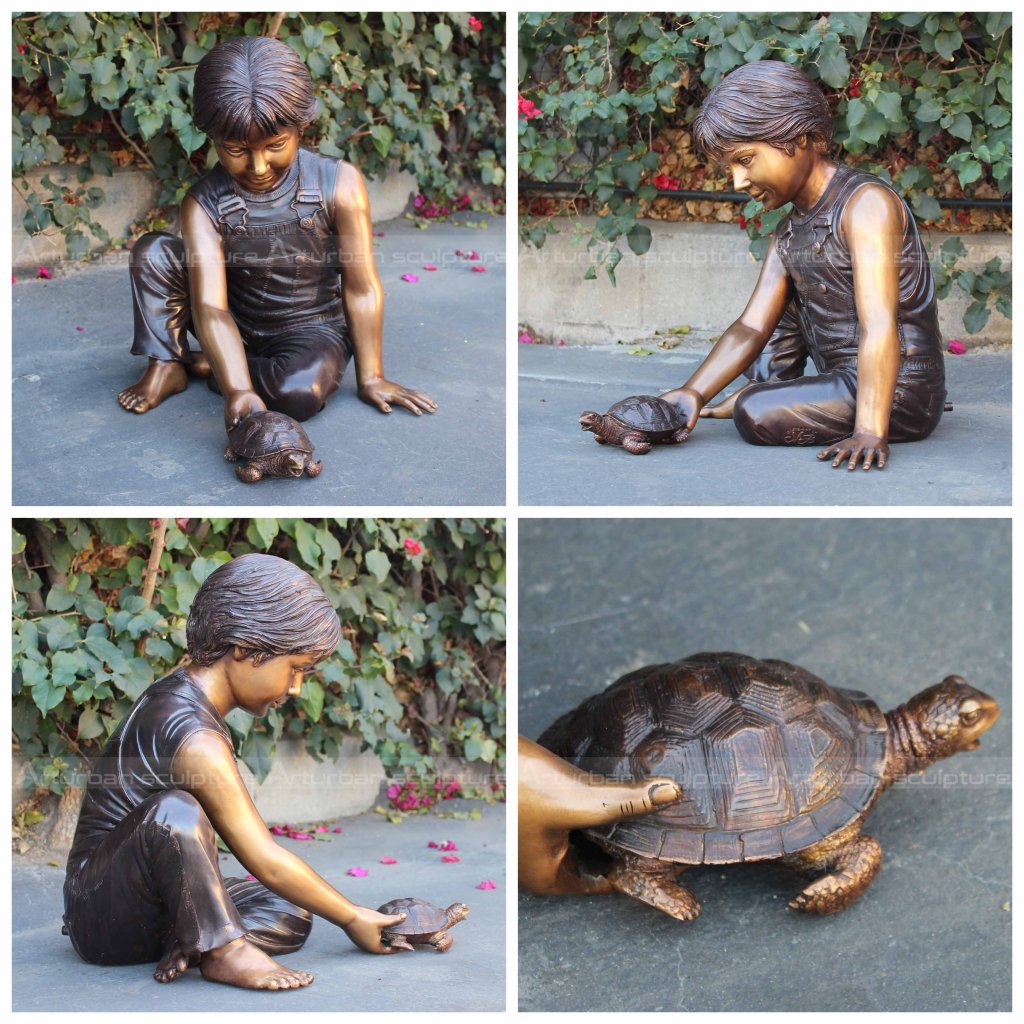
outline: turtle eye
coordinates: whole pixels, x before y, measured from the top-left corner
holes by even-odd
[[[974,723],[980,718],[982,711],[980,704],[975,699],[967,699],[961,706],[959,716],[961,724],[970,725]]]

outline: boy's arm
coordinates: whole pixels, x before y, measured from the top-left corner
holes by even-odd
[[[791,281],[773,243],[766,255],[755,289],[742,315],[724,333],[688,381],[681,387],[665,393],[661,397],[675,406],[687,420],[687,427],[692,431],[702,407],[744,370],[761,352],[782,316],[790,297]]]
[[[417,415],[436,411],[436,403],[427,395],[388,380],[384,377],[382,347],[383,315],[383,291],[375,265],[369,204],[362,176],[354,166],[339,160],[334,189],[335,224],[342,271],[342,294],[354,351],[359,398],[385,413],[392,412],[392,404],[401,405]]]
[[[342,928],[356,945],[369,952],[388,953],[396,950],[381,944],[380,934],[382,927],[402,921],[406,915],[385,915],[350,902],[302,860],[276,843],[253,803],[238,772],[231,749],[223,738],[205,730],[187,739],[174,758],[172,772],[174,782],[198,800],[216,831],[248,872],[277,894],[312,913],[323,917]]]
[[[210,360],[211,368],[225,402],[225,428],[229,431],[250,412],[266,410],[266,405],[253,390],[246,359],[245,348],[236,323],[228,308],[227,283],[221,239],[214,225],[196,200],[187,196],[182,205],[182,229],[189,278],[193,323],[203,351]]]
[[[856,415],[853,434],[818,453],[820,459],[833,458],[832,467],[838,467],[846,458],[852,471],[860,460],[867,471],[875,460],[879,469],[884,468],[889,452],[887,441],[889,421],[898,372],[900,351],[898,330],[899,274],[905,212],[901,202],[889,190],[868,184],[858,190],[849,201],[842,219],[841,230],[850,249],[854,279],[854,293],[860,332],[858,347]]]

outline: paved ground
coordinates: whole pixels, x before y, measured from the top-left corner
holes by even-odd
[[[81,961],[61,932],[63,869],[15,862],[13,890],[13,1010],[18,1011],[276,1011],[478,1011],[501,1011],[505,1004],[505,848],[504,805],[480,805],[457,799],[445,804],[446,811],[483,807],[480,821],[412,817],[395,826],[373,812],[336,822],[345,830],[330,843],[278,840],[309,862],[318,872],[353,901],[375,907],[390,899],[412,894],[445,907],[454,902],[467,902],[472,912],[453,932],[455,942],[446,955],[423,951],[376,958],[355,948],[341,930],[318,918],[303,950],[281,958],[283,964],[309,969],[317,978],[309,988],[281,993],[248,991],[205,982],[196,969],[166,987],[152,980],[152,966],[99,967]],[[438,851],[427,848],[428,841],[453,840],[458,846],[461,863],[442,863]],[[233,857],[222,857],[221,872],[226,876],[246,874]],[[370,875],[360,878],[346,875],[348,867],[365,866]],[[486,878],[497,883],[495,890],[478,890],[474,887]],[[393,856],[399,863],[386,866],[379,863],[380,856]]]
[[[318,479],[263,480],[257,487],[240,483],[223,457],[222,401],[199,382],[144,416],[129,415],[117,406],[114,395],[139,377],[146,360],[130,356],[132,317],[126,253],[46,281],[21,279],[13,288],[13,494],[15,504],[305,504],[505,504],[505,220],[473,213],[489,223],[485,229],[436,223],[422,232],[403,219],[379,224],[378,266],[385,291],[385,371],[393,379],[433,395],[440,411],[418,419],[400,409],[386,417],[356,399],[354,366],[349,367],[339,395],[307,427],[326,468]],[[455,249],[478,251],[488,273],[472,273],[469,262],[454,256]],[[419,275],[416,285],[399,279],[409,271]],[[425,262],[440,267],[435,273],[420,269]]]
[[[866,691],[887,709],[956,671],[999,700],[1003,715],[976,750],[939,763],[928,774],[884,794],[869,818],[867,832],[880,840],[886,858],[881,874],[858,903],[835,917],[805,918],[784,906],[800,887],[799,877],[776,865],[704,867],[684,876],[704,904],[699,920],[684,924],[622,896],[519,898],[519,1000],[522,1011],[1009,1011],[1011,991],[1011,624],[1010,523],[1006,520],[556,520],[523,520],[520,529],[520,732],[534,739],[554,719],[628,670],[706,650],[731,650],[794,661],[837,686]]]
[[[956,409],[945,416],[932,436],[924,442],[893,446],[890,463],[882,473],[852,474],[853,480],[814,459],[814,449],[765,448],[746,445],[730,421],[702,421],[683,447],[663,446],[640,458],[618,449],[599,445],[578,427],[579,414],[586,409],[602,412],[628,394],[658,393],[686,380],[704,354],[691,348],[648,356],[629,356],[624,345],[599,347],[519,345],[519,496],[523,505],[780,505],[989,505],[1010,503],[1011,353],[979,354],[946,358],[949,397]]]

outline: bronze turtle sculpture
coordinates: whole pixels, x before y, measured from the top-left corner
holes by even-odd
[[[454,903],[444,910],[420,899],[410,897],[391,900],[378,908],[378,912],[385,914],[406,913],[406,919],[401,923],[389,926],[382,930],[381,937],[384,944],[395,948],[413,950],[418,947],[430,947],[441,953],[445,952],[452,946],[453,938],[449,930],[468,915],[470,907],[461,903]]]
[[[613,858],[608,877],[614,888],[683,921],[698,917],[700,904],[693,892],[675,880],[687,866],[773,860],[817,878],[788,904],[793,909],[825,915],[843,910],[860,897],[881,869],[881,844],[861,832],[863,821],[879,795],[893,783],[948,755],[979,747],[979,738],[1000,716],[997,702],[954,674],[918,694],[904,705],[885,713],[864,693],[831,687],[804,669],[780,660],[761,660],[733,653],[701,653],[670,664],[653,665],[628,674],[556,721],[539,739],[540,744],[584,771],[618,781],[665,775],[681,784],[681,800],[643,817],[585,830],[584,835]]]
[[[581,430],[593,432],[597,443],[618,445],[634,455],[646,454],[654,444],[672,444],[685,442],[689,432],[685,420],[675,408],[666,401],[656,396],[640,395],[626,398],[616,403],[604,414],[584,410],[579,419]]]
[[[314,447],[306,432],[299,422],[280,412],[262,411],[250,414],[236,425],[229,434],[223,457],[230,461],[245,459],[247,464],[234,467],[237,477],[247,483],[257,482],[263,477],[300,477],[304,473],[313,478],[322,471],[322,462],[313,460]]]

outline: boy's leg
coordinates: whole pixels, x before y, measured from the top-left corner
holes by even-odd
[[[310,983],[312,975],[282,967],[246,939],[246,927],[219,874],[216,834],[198,800],[183,791],[171,790],[151,796],[115,827],[89,859],[85,867],[65,884],[65,924],[77,952],[88,962],[106,965],[160,962],[155,976],[160,980],[172,980],[198,960],[206,977],[249,988],[294,988]]]
[[[292,332],[264,347],[248,353],[248,364],[254,390],[264,399],[270,409],[284,413],[300,421],[305,421],[321,411],[332,394],[338,389],[352,352],[347,333],[333,324],[309,326]]]
[[[759,445],[811,446],[828,444],[849,436],[853,430],[856,412],[856,392],[852,370],[840,369],[815,377],[803,377],[794,381],[780,381],[750,384],[739,396],[734,407],[733,419],[737,429],[746,442]]]
[[[148,356],[149,361],[146,371],[137,383],[119,392],[118,403],[128,411],[143,413],[159,405],[164,399],[186,388],[188,371],[197,376],[208,376],[208,364],[203,356],[189,351],[187,334],[191,327],[191,311],[183,240],[166,232],[151,232],[140,238],[131,251],[130,265],[134,318],[134,334],[132,354]]]
[[[277,956],[294,952],[302,947],[312,929],[312,916],[309,912],[274,893],[259,881],[245,878],[229,878],[224,880],[224,886],[239,913],[249,941],[270,955]]]

